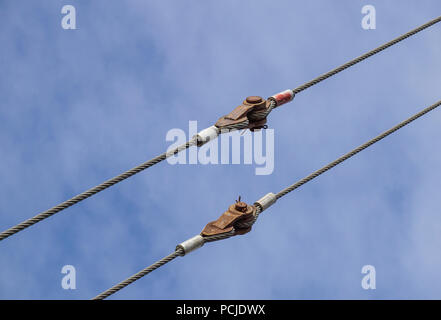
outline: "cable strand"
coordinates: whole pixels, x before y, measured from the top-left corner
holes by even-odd
[[[22,222],[0,233],[0,241],[5,239],[49,217],[63,210],[88,198],[142,171],[166,159],[171,156],[196,144],[196,140],[193,139],[169,152],[165,152],[158,156],[142,164],[127,171],[92,188],[56,206]]]
[[[177,257],[183,255],[183,250],[179,248],[176,251],[156,262],[150,266],[142,270],[125,280],[117,284],[111,288],[103,292],[92,299],[93,300],[102,300],[106,298],[120,290],[136,281],[155,270],[173,260]]]
[[[295,95],[307,89],[312,86],[317,84],[326,79],[337,74],[346,69],[374,55],[408,38],[441,21],[441,16],[440,16],[419,27],[408,32],[384,44],[379,47],[368,52],[340,66],[294,89],[293,90],[294,95]]]
[[[361,151],[376,143],[391,134],[414,121],[419,118],[431,111],[435,109],[441,105],[441,100],[404,121],[367,142],[363,144],[349,152],[332,162],[327,165],[316,171],[292,185],[282,190],[276,194],[277,199],[282,197],[315,178],[348,159],[352,157]]]

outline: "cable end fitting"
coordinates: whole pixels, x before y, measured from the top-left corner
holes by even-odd
[[[176,246],[176,250],[181,249],[182,249],[184,253],[183,253],[182,257],[189,253],[203,246],[205,242],[203,237],[201,235],[197,235],[181,243]]]
[[[280,106],[293,100],[295,95],[294,94],[293,90],[289,89],[284,91],[283,91],[270,97],[269,99],[274,100],[276,104],[276,107]]]
[[[197,146],[201,146],[214,139],[219,135],[220,131],[220,129],[215,126],[211,126],[201,131],[192,138],[195,138],[197,141]]]
[[[277,199],[276,195],[272,193],[268,193],[263,197],[255,202],[254,204],[255,206],[259,206],[261,209],[261,211],[263,211],[270,207],[272,205],[277,201]]]

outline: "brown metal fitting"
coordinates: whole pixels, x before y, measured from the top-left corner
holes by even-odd
[[[234,224],[239,221],[244,222],[251,222],[254,218],[254,216],[256,209],[253,205],[249,205],[244,202],[240,201],[240,196],[239,199],[236,203],[229,206],[228,210],[221,215],[218,219],[207,224],[201,233],[202,236],[211,236],[218,235],[230,232],[234,229],[236,232],[236,234],[243,234],[248,233],[251,229],[251,227],[245,228],[234,228]]]
[[[215,126],[220,129],[228,128],[233,125],[242,123],[248,120],[248,124],[247,128],[252,131],[260,129],[265,128],[267,120],[266,118],[258,120],[250,119],[248,116],[250,112],[255,111],[264,111],[269,107],[270,101],[266,100],[259,96],[248,96],[243,102],[240,106],[236,107],[233,111],[226,115],[222,117],[216,122]]]

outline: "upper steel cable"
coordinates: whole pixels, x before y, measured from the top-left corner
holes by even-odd
[[[438,102],[426,108],[409,118],[358,147],[347,153],[341,157],[286,188],[275,194],[269,193],[254,203],[256,208],[254,214],[254,218],[246,222],[239,221],[233,225],[237,230],[234,229],[228,232],[212,236],[204,236],[198,235],[178,245],[175,252],[155,263],[151,266],[141,271],[124,281],[116,285],[100,294],[93,299],[98,300],[103,299],[111,295],[156,269],[160,267],[178,256],[182,256],[198,248],[202,247],[204,243],[223,240],[243,233],[237,232],[246,228],[250,228],[257,220],[261,212],[265,210],[273,204],[279,199],[308,182],[355,155],[365,149],[407,125],[431,111],[437,108],[441,105],[441,101]]]
[[[441,16],[440,16],[417,28],[411,31],[384,44],[379,47],[360,56],[334,69],[296,88],[292,90],[295,95],[306,89],[346,69],[374,55],[382,51],[387,48],[396,44],[409,37],[414,35],[435,24],[441,21]]]
[[[186,149],[193,145],[201,145],[197,137],[193,139],[169,153],[164,153],[138,166],[115,177],[68,200],[25,221],[0,233],[0,241],[49,217],[108,188],[113,185],[122,181],[164,160],[170,156],[176,153]],[[277,95],[282,100],[270,100],[267,108],[262,110],[253,110],[245,117],[249,119],[244,122],[225,126],[221,129],[234,129],[238,130],[251,127],[249,121],[253,121],[253,123],[258,123],[262,121],[266,122],[266,118],[271,111],[276,107],[291,100],[296,94],[350,67],[415,34],[441,21],[441,16],[383,45],[320,76],[292,90],[288,90],[292,96],[285,100],[283,93]],[[218,128],[214,126],[201,131],[199,137],[208,138],[205,142],[216,137],[220,133]],[[275,104],[277,101],[282,103]]]
[[[66,201],[23,222],[1,233],[0,234],[0,241],[49,217],[95,194],[108,188],[113,185],[122,181],[154,165],[166,159],[174,154],[190,147],[191,146],[196,144],[196,140],[193,139],[178,147],[173,151],[164,153],[136,167],[131,169],[88,190]]]

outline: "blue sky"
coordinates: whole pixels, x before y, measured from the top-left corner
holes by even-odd
[[[440,1],[283,1],[105,1],[55,0],[25,1],[0,0],[0,229],[6,229],[162,152],[171,144],[164,139],[168,130],[188,127],[188,120],[197,120],[201,128],[210,126],[249,95],[269,96],[284,89],[295,87],[441,14]],[[441,25],[437,25],[350,69],[298,95],[294,101],[271,113],[268,124],[275,129],[275,170],[270,176],[256,176],[251,165],[170,165],[165,162],[127,180],[0,243],[0,299],[88,299],[171,252],[178,243],[200,232],[206,223],[217,218],[238,196],[250,203],[269,192],[278,191],[441,98],[440,88]],[[207,246],[162,268],[111,297],[117,299],[368,299],[441,298],[440,209],[441,154],[439,147],[441,113],[437,110],[285,197],[263,214],[250,234]],[[377,7],[377,29],[368,31],[361,29],[361,7],[367,3]],[[375,265],[377,273],[377,290],[364,291],[360,286],[362,265]],[[63,30],[60,25],[62,5],[73,4],[77,11],[77,30]],[[61,289],[61,268],[69,263],[77,269],[77,290]]]

